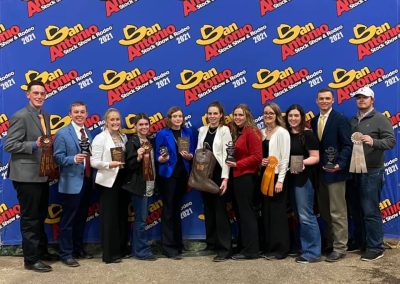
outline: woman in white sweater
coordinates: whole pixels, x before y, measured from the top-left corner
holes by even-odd
[[[127,139],[125,134],[121,133],[121,116],[117,109],[109,108],[105,114],[105,126],[104,131],[98,134],[94,139],[92,145],[92,155],[90,161],[92,167],[98,169],[95,180],[97,188],[101,191],[100,200],[100,216],[101,238],[103,253],[102,259],[106,263],[114,263],[121,262],[121,258],[125,256],[128,252],[127,247],[128,231],[127,221],[128,203],[130,199],[128,192],[122,189],[121,186],[124,180],[124,170],[120,161],[113,161],[111,151],[117,149],[122,150],[122,156],[124,156],[125,146]]]
[[[274,187],[269,196],[263,195],[262,200],[262,219],[264,232],[264,239],[262,245],[263,252],[262,257],[269,259],[284,259],[288,254],[290,246],[288,221],[287,214],[287,190],[284,182],[288,168],[290,149],[290,136],[288,132],[285,128],[285,124],[279,106],[274,103],[270,103],[265,106],[263,111],[265,128],[262,132],[263,136],[263,155],[261,176],[272,162],[271,156],[276,157],[278,162],[275,168]]]
[[[205,143],[213,153],[217,161],[212,178],[214,182],[220,186],[220,194],[214,194],[203,192],[204,211],[206,231],[206,240],[208,248],[213,249],[217,254],[212,261],[220,262],[229,259],[231,255],[231,230],[229,218],[226,209],[228,200],[226,196],[228,177],[229,179],[229,168],[225,162],[227,154],[226,149],[228,144],[232,139],[229,128],[225,125],[224,110],[222,106],[219,102],[213,102],[208,106],[207,115],[208,126],[204,126],[200,128],[199,132],[197,149],[203,148]]]

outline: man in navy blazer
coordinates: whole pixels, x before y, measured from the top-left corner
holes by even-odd
[[[83,235],[87,217],[90,191],[92,184],[90,162],[88,158],[88,154],[82,152],[83,146],[82,141],[89,139],[88,142],[92,140],[89,131],[83,126],[88,115],[86,103],[80,102],[74,102],[71,105],[69,114],[72,120],[70,124],[57,132],[54,144],[54,156],[57,163],[60,167],[60,175],[58,187],[59,199],[63,209],[60,222],[59,235],[59,248],[61,261],[68,266],[73,267],[80,266],[75,258],[91,258],[92,256],[86,253],[83,247]]]
[[[311,126],[313,130],[317,135],[320,141],[319,189],[318,193],[319,207],[321,217],[325,220],[327,225],[325,235],[328,249],[333,246],[333,251],[327,255],[326,261],[331,262],[338,261],[346,255],[348,236],[347,209],[345,196],[346,186],[346,181],[349,177],[348,168],[352,149],[351,134],[351,128],[348,120],[342,115],[331,108],[334,102],[333,92],[329,89],[323,89],[318,91],[316,102],[320,110],[320,114],[315,117],[311,120]]]

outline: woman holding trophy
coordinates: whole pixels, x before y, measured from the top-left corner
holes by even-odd
[[[136,133],[131,136],[126,144],[126,170],[127,168],[126,180],[122,187],[131,194],[131,199],[135,217],[134,224],[131,236],[132,252],[132,256],[139,260],[156,260],[149,245],[145,228],[148,211],[148,198],[152,196],[154,192],[156,174],[155,169],[154,154],[155,144],[153,139],[148,138],[150,122],[149,118],[145,113],[140,113],[135,116],[134,121]]]
[[[313,171],[317,170],[313,166],[319,164],[319,142],[315,134],[310,130],[306,129],[305,113],[303,109],[300,105],[294,104],[287,109],[286,114],[285,121],[290,133],[291,144],[290,151],[290,172],[288,182],[292,201],[292,205],[299,222],[299,232],[301,249],[300,254],[295,261],[299,263],[307,263],[316,262],[321,260],[321,237],[317,219],[314,213],[314,190],[312,182]]]
[[[124,164],[126,136],[121,131],[121,117],[119,111],[113,108],[109,108],[105,114],[105,126],[104,131],[98,134],[94,139],[92,143],[92,155],[90,159],[91,167],[98,169],[95,181],[98,188],[101,192],[100,199],[100,216],[101,238],[103,253],[102,259],[106,263],[116,263],[121,262],[121,258],[125,256],[127,252],[127,231],[128,207],[129,197],[128,193],[121,188],[123,182],[125,178],[123,166]]]
[[[177,260],[182,259],[181,255],[183,247],[181,225],[181,205],[182,199],[187,188],[188,177],[190,172],[190,162],[193,158],[196,145],[196,139],[191,129],[184,126],[184,117],[182,109],[176,106],[168,109],[166,120],[167,128],[162,129],[156,136],[156,159],[159,163],[158,174],[160,178],[160,191],[163,204],[161,231],[162,253],[168,257]]]
[[[197,150],[205,147],[212,151],[217,161],[211,179],[219,186],[220,190],[219,194],[214,194],[206,192],[202,193],[203,197],[205,221],[207,246],[211,247],[217,254],[212,261],[218,262],[225,261],[231,257],[231,228],[227,208],[227,204],[228,200],[225,194],[227,190],[227,186],[229,175],[229,167],[225,162],[227,155],[227,146],[232,140],[229,128],[225,124],[225,118],[223,106],[218,102],[214,102],[208,105],[207,116],[208,126],[204,126],[199,129],[199,136]]]
[[[250,110],[246,104],[239,104],[234,108],[233,113],[232,136],[235,147],[235,161],[229,160],[225,162],[228,166],[233,167],[233,187],[234,197],[237,205],[239,226],[242,244],[242,248],[240,252],[232,256],[232,259],[239,260],[254,259],[259,257],[259,244],[257,218],[253,203],[257,184],[257,173],[262,157],[261,134],[256,125]]]
[[[265,128],[262,132],[263,138],[262,145],[263,151],[263,158],[261,164],[262,168],[261,170],[262,180],[261,184],[262,200],[261,212],[262,218],[264,238],[262,246],[263,254],[261,256],[267,259],[282,259],[287,257],[290,245],[287,211],[287,191],[284,185],[285,178],[288,168],[290,148],[290,137],[288,132],[285,128],[285,124],[278,104],[270,103],[264,107],[263,113]]]

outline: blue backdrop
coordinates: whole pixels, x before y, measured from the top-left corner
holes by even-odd
[[[124,132],[132,133],[134,113],[145,112],[152,116],[151,132],[156,132],[165,127],[164,116],[169,106],[178,105],[184,109],[187,125],[197,128],[203,125],[207,105],[214,100],[221,101],[229,114],[236,104],[245,102],[250,105],[259,127],[263,127],[261,114],[264,103],[275,100],[283,110],[293,103],[301,103],[307,110],[307,118],[312,118],[318,111],[315,101],[317,89],[329,87],[335,90],[335,108],[349,117],[356,113],[355,103],[351,96],[355,90],[365,85],[371,85],[376,94],[376,108],[390,118],[397,138],[400,118],[399,87],[399,1],[359,0],[246,0],[94,0],[90,1],[68,0],[1,0],[0,6],[0,146],[7,137],[8,119],[27,103],[24,91],[29,80],[40,79],[45,83],[48,94],[45,108],[51,115],[52,134],[69,123],[68,108],[71,101],[82,100],[88,103],[90,114],[86,124],[95,136],[104,123],[101,115],[111,106],[119,109],[124,116]],[[385,186],[382,195],[381,210],[386,236],[400,238],[400,200],[398,164],[399,146],[386,153]],[[19,221],[19,206],[11,182],[5,178],[9,154],[0,149],[0,241],[4,244],[20,244]],[[200,194],[194,191],[187,194],[182,210],[184,234],[186,238],[198,238],[205,235]],[[51,187],[51,200],[47,222],[50,239],[56,240],[61,209],[55,198],[56,184]],[[94,195],[88,218],[87,241],[98,240],[98,201]],[[161,202],[156,196],[149,208],[148,229],[153,237],[158,237]]]

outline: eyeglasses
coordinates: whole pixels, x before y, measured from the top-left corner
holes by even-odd
[[[273,112],[264,112],[262,113],[266,116],[273,116],[276,114]]]

